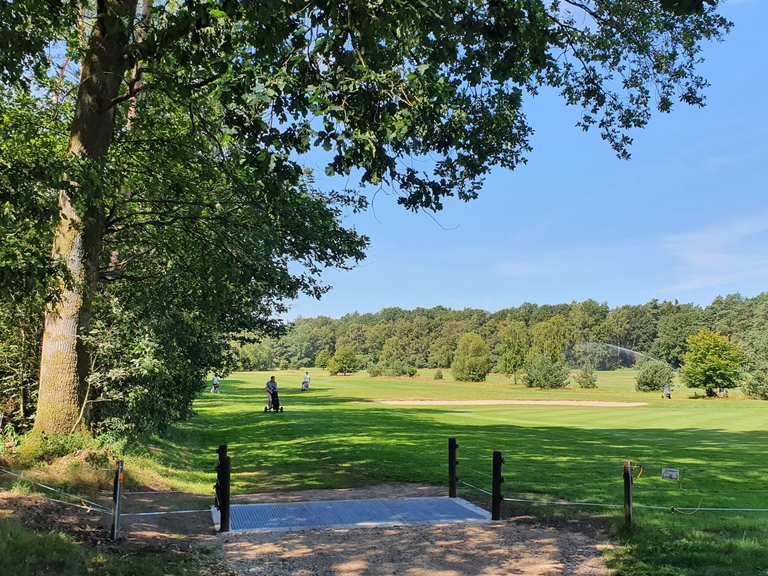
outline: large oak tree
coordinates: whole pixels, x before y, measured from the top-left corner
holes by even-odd
[[[217,324],[224,325],[240,312],[254,319],[266,320],[283,299],[301,290],[320,293],[317,275],[322,267],[360,257],[363,240],[338,224],[338,203],[363,202],[352,194],[319,194],[309,190],[301,156],[318,147],[328,152],[327,173],[350,177],[362,187],[392,186],[406,209],[440,210],[444,197],[474,198],[491,166],[513,168],[526,159],[531,131],[522,108],[527,96],[547,87],[562,93],[565,103],[582,107],[581,128],[596,127],[620,157],[628,157],[632,130],[646,125],[654,108],[667,113],[678,102],[701,106],[706,82],[697,72],[703,42],[721,37],[730,24],[717,14],[717,3],[692,0],[390,0],[262,0],[100,0],[0,1],[0,77],[4,100],[47,98],[71,109],[65,162],[56,184],[58,219],[52,245],[53,260],[65,269],[58,286],[58,297],[45,313],[36,430],[48,433],[69,433],[77,424],[92,362],[88,344],[94,298],[114,283],[133,285],[128,292],[154,296],[144,285],[179,292],[179,285],[161,278],[189,278],[184,269],[200,276],[222,300],[198,290],[185,296],[190,312],[223,302]],[[217,284],[216,275],[229,266],[242,266],[242,270]],[[183,244],[210,247],[209,252],[178,249]],[[67,76],[75,69],[78,76],[71,86]],[[289,268],[298,259],[302,272]]]

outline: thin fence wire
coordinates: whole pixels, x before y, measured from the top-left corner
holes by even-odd
[[[618,508],[623,508],[623,504],[615,504],[591,502],[574,502],[563,500],[536,500],[504,497],[503,500],[508,502],[527,503],[533,505],[548,505],[563,506],[586,507]]]
[[[688,505],[633,502],[633,509],[667,512],[688,515],[700,513],[737,513],[760,514],[768,513],[768,508],[756,506],[727,506],[703,505],[706,499],[712,500],[735,499],[751,495],[755,498],[768,493],[768,489],[741,488],[742,479],[726,480],[720,472],[705,464],[685,464],[667,463],[650,465],[636,464],[632,466],[635,496],[646,494],[652,499],[673,500],[697,497],[699,504],[695,506]],[[588,500],[536,499],[529,495],[542,492],[542,483],[528,480],[529,470],[509,466],[509,462],[503,466],[508,488],[518,488],[515,492],[505,492],[511,496],[502,498],[507,502],[538,506],[557,506],[614,509],[622,509],[624,504]],[[588,482],[591,492],[617,488],[623,484],[621,473],[623,465],[599,466],[585,466],[581,463],[575,463],[569,471],[560,466],[546,475],[546,486],[554,489],[572,485],[575,467],[582,479],[610,475],[610,479],[597,482]],[[736,464],[728,469],[728,476],[738,477],[739,472],[751,475],[767,471],[765,466]],[[669,482],[661,478],[662,468],[678,468],[683,478],[666,487],[659,483]],[[707,490],[699,487],[709,479],[715,479],[726,484],[734,484],[733,490],[723,489]],[[479,487],[487,482],[472,479],[470,483],[459,478],[457,483],[491,496],[491,491]],[[465,462],[465,466],[476,472],[478,461],[482,465],[493,460],[489,457],[472,456],[470,464]],[[458,471],[460,477],[462,472],[460,466]],[[616,493],[617,501],[621,497]]]
[[[179,514],[206,513],[210,513],[210,509],[195,509],[193,510],[185,510],[163,511],[142,512],[136,513],[121,513],[120,516],[123,517],[140,517],[155,516],[168,515]]]
[[[485,489],[472,484],[462,480],[458,480],[458,483],[476,490],[489,496],[493,496],[491,492]]]
[[[0,467],[0,472],[40,487],[51,492],[57,493],[86,504],[89,506],[84,506],[47,497],[48,500],[77,507],[102,513],[109,514],[110,512],[106,507],[78,495],[74,495],[60,489],[43,484],[25,477],[21,474]]]

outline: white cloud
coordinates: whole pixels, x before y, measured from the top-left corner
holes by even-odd
[[[722,286],[737,285],[742,282],[764,279],[768,280],[768,252],[766,241],[768,237],[768,213],[718,225],[696,232],[672,235],[662,240],[662,246],[671,257],[674,274],[677,278],[676,282],[663,290],[667,293],[689,292],[695,290]]]

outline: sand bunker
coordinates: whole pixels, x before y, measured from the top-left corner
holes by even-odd
[[[591,401],[585,400],[381,400],[380,404],[411,406],[424,406],[495,405],[568,406],[591,407],[638,407],[647,406],[646,402]]]

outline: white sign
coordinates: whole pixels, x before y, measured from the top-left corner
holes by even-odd
[[[680,473],[679,469],[671,468],[662,468],[661,478],[664,480],[678,481],[680,478]]]

